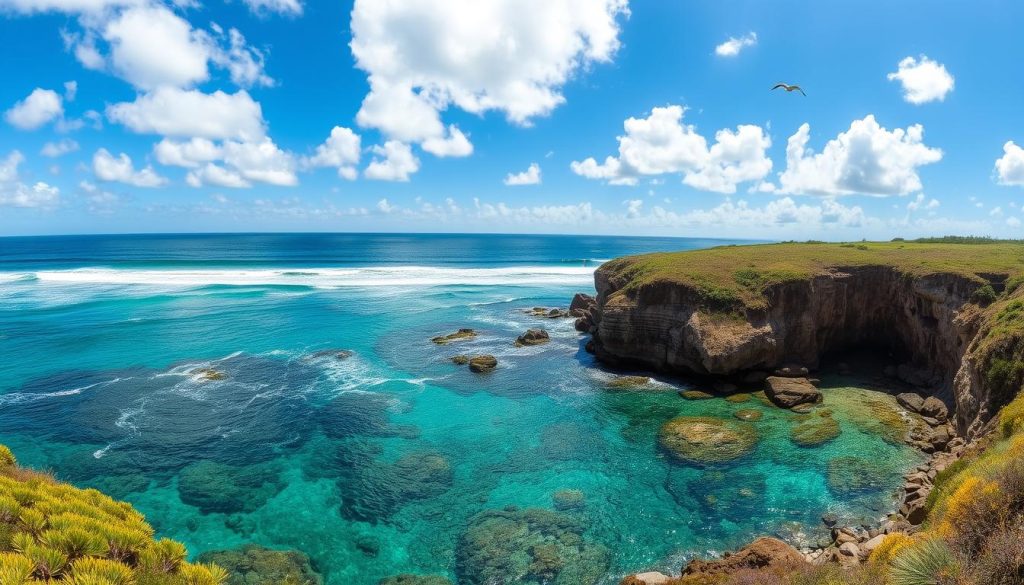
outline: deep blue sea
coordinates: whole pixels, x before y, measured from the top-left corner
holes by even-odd
[[[193,554],[249,543],[304,551],[331,585],[372,584],[397,573],[441,574],[459,582],[613,583],[626,572],[654,569],[675,573],[686,559],[734,547],[760,533],[811,544],[825,535],[820,516],[829,511],[851,521],[885,516],[904,469],[917,463],[919,455],[872,423],[871,408],[895,408],[890,398],[860,390],[856,380],[825,377],[826,402],[843,433],[817,448],[795,445],[789,432],[807,417],[767,406],[763,401],[685,400],[676,392],[692,387],[684,380],[658,378],[638,388],[615,388],[616,375],[593,361],[571,319],[546,319],[525,314],[530,307],[566,307],[575,291],[593,292],[593,271],[602,261],[625,254],[708,247],[732,242],[692,239],[569,236],[310,234],[302,235],[173,235],[0,238],[0,441],[10,446],[23,464],[44,468],[77,485],[96,487],[136,505],[161,535],[182,540]],[[679,415],[732,418],[738,409],[759,410],[758,444],[751,454],[723,465],[682,465],[658,449],[660,425]],[[481,376],[451,362],[452,355],[490,353],[500,361],[496,371]],[[531,326],[548,330],[551,343],[518,349],[511,342]],[[441,346],[429,339],[465,327],[476,329],[477,338]]]

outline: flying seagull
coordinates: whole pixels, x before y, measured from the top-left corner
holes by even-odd
[[[782,88],[789,92],[798,91],[806,97],[806,93],[797,85],[788,85],[784,83],[779,83],[772,88],[772,90]]]

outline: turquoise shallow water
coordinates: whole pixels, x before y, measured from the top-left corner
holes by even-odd
[[[711,242],[604,238],[385,236],[184,236],[172,238],[0,239],[0,438],[28,465],[53,469],[59,477],[127,499],[143,511],[160,534],[184,541],[193,554],[252,542],[307,552],[330,584],[368,584],[400,572],[445,574],[471,584],[538,560],[537,543],[557,541],[562,571],[517,574],[523,581],[573,583],[584,577],[613,582],[625,572],[649,568],[675,572],[688,557],[733,547],[762,532],[811,543],[824,536],[820,516],[828,510],[850,520],[878,518],[888,510],[904,469],[918,462],[917,453],[868,425],[853,412],[863,396],[853,380],[827,379],[822,384],[843,434],[825,445],[806,449],[790,442],[789,431],[802,418],[752,399],[739,405],[720,399],[688,401],[676,395],[686,382],[664,379],[632,392],[607,387],[615,375],[595,364],[569,319],[537,319],[522,312],[532,306],[566,306],[574,291],[592,291],[592,269],[600,260],[626,252],[703,246]],[[656,445],[660,424],[679,415],[731,417],[741,407],[763,412],[753,453],[727,464],[699,468],[673,462]],[[448,361],[456,353],[491,353],[499,359],[498,370],[481,377]],[[540,347],[516,348],[510,343],[529,326],[547,328],[553,341]],[[439,347],[428,338],[462,327],[475,328],[477,339]],[[867,470],[874,479],[853,489],[835,476]],[[559,490],[579,490],[583,502],[553,500]],[[353,356],[343,361],[317,351],[351,349]],[[224,373],[224,379],[204,379],[205,368]],[[479,513],[512,508],[497,520]]]

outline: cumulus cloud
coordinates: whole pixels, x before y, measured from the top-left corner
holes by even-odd
[[[116,157],[102,147],[93,156],[93,171],[97,178],[103,181],[124,183],[138,187],[150,188],[163,186],[167,183],[167,179],[157,174],[150,165],[136,171],[131,159],[127,154],[123,153]]]
[[[299,183],[295,172],[296,162],[293,155],[281,149],[268,137],[258,142],[244,142],[228,141],[223,144],[224,156],[224,161],[229,167],[234,168],[244,179],[280,186],[293,186]]]
[[[198,188],[208,185],[212,186],[230,188],[246,188],[251,187],[251,183],[244,179],[239,172],[226,169],[222,166],[213,163],[209,163],[199,168],[186,174],[186,183],[193,187]]]
[[[0,8],[7,9],[15,12],[27,14],[42,12],[90,13],[101,13],[104,9],[141,3],[140,0],[0,0]]]
[[[517,173],[509,173],[504,180],[504,184],[508,186],[520,186],[540,184],[542,182],[541,169],[537,163],[531,163],[527,170]]]
[[[0,207],[37,208],[53,208],[59,203],[59,189],[44,182],[37,182],[31,185],[25,183],[20,180],[18,168],[25,158],[19,151],[14,150],[6,158],[0,159]]]
[[[921,55],[920,60],[908,56],[898,63],[898,70],[887,75],[889,81],[899,81],[902,85],[904,101],[917,105],[935,101],[943,101],[948,93],[954,89],[955,82],[954,78],[947,70],[944,65]]]
[[[219,90],[209,94],[194,90],[186,90],[169,87],[162,87],[152,92],[141,95],[134,101],[117,103],[107,107],[106,114],[111,121],[124,125],[133,132],[174,137],[218,139],[236,139],[244,141],[256,141],[264,138],[265,128],[261,106],[244,90],[229,94]]]
[[[48,89],[36,88],[24,99],[16,103],[4,113],[4,119],[13,126],[22,130],[35,130],[48,123],[60,118],[63,114],[63,105],[61,96],[57,92]]]
[[[610,60],[619,46],[618,16],[628,14],[627,0],[494,0],[486,2],[471,0],[356,0],[351,17],[352,40],[350,46],[358,67],[368,73],[370,89],[356,117],[361,126],[379,129],[390,139],[408,143],[455,139],[461,148],[443,147],[433,141],[428,152],[466,153],[466,143],[441,121],[441,112],[453,106],[478,115],[491,110],[502,112],[513,124],[528,125],[533,117],[545,115],[565,101],[560,89],[575,72],[591,64]]]
[[[446,136],[429,138],[422,142],[421,146],[423,150],[439,157],[466,157],[473,153],[474,147],[465,134],[458,129],[456,125],[449,125]]]
[[[723,57],[733,57],[738,55],[743,49],[756,45],[758,39],[756,33],[752,32],[740,38],[731,37],[726,41],[716,46],[715,51],[716,55]]]
[[[297,162],[292,154],[281,149],[269,137],[257,141],[245,142],[228,140],[218,143],[198,138],[187,142],[162,141],[153,149],[161,163],[195,169],[186,175],[186,183],[196,188],[208,185],[235,188],[245,188],[256,182],[279,186],[294,186],[298,184],[298,178],[296,174]]]
[[[374,146],[371,150],[376,156],[363,173],[366,178],[377,180],[407,182],[410,175],[418,171],[419,167],[419,159],[413,154],[410,145],[397,141],[388,141],[382,146]]]
[[[648,118],[629,118],[624,123],[625,134],[619,137],[618,157],[608,156],[602,164],[593,158],[571,162],[571,168],[576,174],[592,179],[604,180],[617,185],[637,185],[641,176],[656,176],[666,174],[682,174],[684,183],[699,189],[723,193],[734,193],[738,183],[762,180],[772,170],[772,163],[766,153],[772,142],[760,126],[741,125],[734,131],[727,129],[717,131],[714,144],[709,150],[706,139],[693,126],[682,123],[685,110],[681,105],[653,108]]]
[[[48,142],[41,148],[41,155],[51,158],[56,158],[75,151],[79,150],[79,145],[76,141],[69,139],[63,139],[56,142]]]
[[[302,14],[303,8],[302,3],[297,0],[243,0],[245,4],[253,14],[264,16],[273,13],[289,16],[298,16]]]
[[[358,172],[356,168],[361,158],[361,137],[350,129],[336,125],[324,143],[318,146],[313,156],[307,158],[304,162],[309,167],[332,167],[336,169],[340,177],[349,180],[357,179]]]
[[[1013,141],[1009,141],[1004,144],[1002,157],[996,160],[995,167],[998,183],[1002,185],[1011,186],[1024,186],[1024,149],[1016,145]]]
[[[907,210],[912,212],[923,209],[928,210],[934,210],[940,206],[940,202],[934,198],[929,199],[922,193],[918,193],[914,199],[907,204]]]
[[[203,138],[194,138],[188,141],[176,141],[165,138],[154,147],[154,154],[158,162],[163,165],[190,168],[197,168],[203,164],[217,160],[223,157],[223,149],[217,144],[210,140]]]
[[[940,149],[927,146],[923,143],[924,128],[920,125],[890,131],[878,124],[873,115],[869,115],[862,120],[855,120],[847,130],[828,142],[819,154],[807,148],[811,129],[805,122],[789,140],[787,147],[787,168],[780,176],[780,192],[786,194],[835,196],[853,194],[881,196],[908,194],[922,189],[918,167],[940,161],[943,155]]]

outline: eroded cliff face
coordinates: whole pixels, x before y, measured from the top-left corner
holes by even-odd
[[[963,276],[942,274],[911,278],[886,265],[835,269],[811,278],[777,284],[765,290],[766,309],[734,308],[730,310],[708,310],[695,290],[679,283],[654,282],[630,287],[629,277],[603,268],[596,271],[597,306],[592,315],[593,350],[600,360],[615,364],[638,365],[666,372],[735,377],[749,371],[771,369],[792,361],[814,368],[825,353],[863,345],[887,349],[903,363],[902,376],[949,403],[955,410],[958,430],[967,437],[976,435],[1004,401],[1003,393],[986,387],[986,378],[981,371],[987,358],[980,354],[976,339],[987,313],[970,299],[982,283]]]

